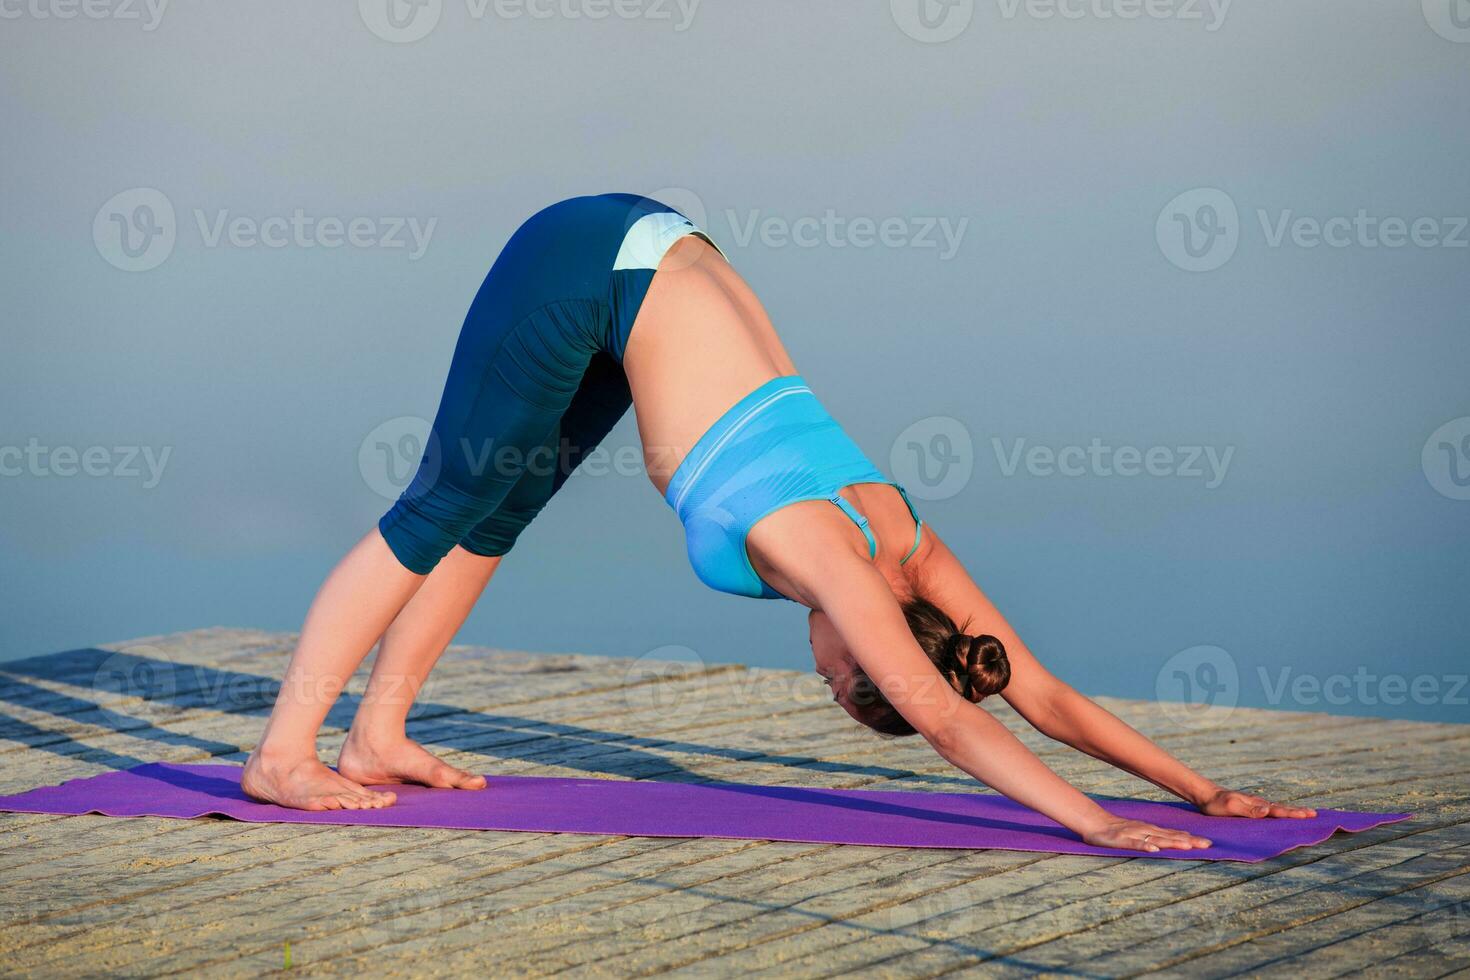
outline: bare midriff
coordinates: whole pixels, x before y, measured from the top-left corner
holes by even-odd
[[[624,357],[649,479],[662,495],[683,459],[703,434],[736,402],[769,380],[798,373],[763,306],[745,281],[712,246],[693,235],[681,239],[665,254],[636,318]],[[893,488],[873,483],[845,487],[842,494],[866,516],[879,543],[879,565],[896,564],[914,543],[914,525],[905,504]],[[855,548],[867,555],[866,541],[852,523],[830,504],[810,503],[788,506],[758,522],[746,541],[758,573],[779,575],[771,558],[785,537],[782,525],[796,520],[830,520],[849,527]]]

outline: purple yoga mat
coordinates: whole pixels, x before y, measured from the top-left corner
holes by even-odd
[[[465,791],[394,785],[398,803],[380,810],[304,812],[251,801],[240,792],[240,766],[156,764],[71,781],[0,799],[0,811],[184,818],[220,815],[247,822],[580,833],[625,836],[738,838],[820,843],[939,848],[988,848],[1073,854],[1257,862],[1330,837],[1336,830],[1361,831],[1413,815],[1319,810],[1315,819],[1252,819],[1207,817],[1182,804],[1100,799],[1109,812],[1203,835],[1215,843],[1207,851],[1162,851],[1149,854],[1090,846],[1042,815],[995,794],[817,789],[725,783],[700,784],[609,779],[490,776],[487,790]]]

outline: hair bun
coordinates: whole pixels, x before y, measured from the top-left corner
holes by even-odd
[[[958,669],[952,679],[958,691],[969,701],[977,703],[986,696],[998,693],[1008,685],[1011,673],[1009,661],[1003,645],[996,637],[987,634],[975,636],[957,632],[950,637],[949,645]]]

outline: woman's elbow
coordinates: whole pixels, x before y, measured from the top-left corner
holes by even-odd
[[[938,720],[928,724],[915,726],[918,732],[937,753],[948,760],[964,740],[964,727],[957,718]]]

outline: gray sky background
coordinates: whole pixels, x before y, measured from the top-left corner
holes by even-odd
[[[870,456],[916,491],[922,509],[1045,663],[1084,691],[1448,720],[1469,718],[1470,366],[1470,1],[1076,2],[1015,2],[710,2],[404,3],[285,4],[140,6],[96,0],[90,17],[58,0],[2,0],[0,31],[0,275],[6,308],[0,369],[0,659],[215,624],[296,630],[321,577],[390,503],[380,492],[400,417],[432,417],[464,310],[500,247],[522,218],[560,197],[607,191],[666,192],[669,204],[694,211],[764,300],[804,375]],[[806,668],[804,609],[708,593],[688,569],[679,522],[641,475],[578,475],[524,537],[459,639],[502,647],[639,656],[650,652]],[[637,446],[630,415],[607,445]]]

